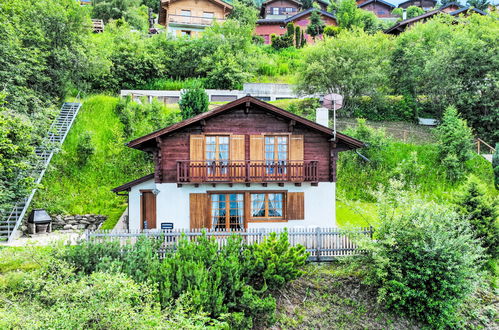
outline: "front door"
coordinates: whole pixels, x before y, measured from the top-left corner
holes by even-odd
[[[211,194],[211,206],[212,228],[215,230],[224,231],[244,230],[245,226],[244,221],[244,194]]]
[[[141,229],[156,229],[156,195],[153,194],[152,191],[141,191]]]

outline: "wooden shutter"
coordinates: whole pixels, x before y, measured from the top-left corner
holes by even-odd
[[[190,135],[190,170],[189,172],[190,180],[196,182],[201,182],[205,176],[206,168],[202,165],[204,165],[205,155],[205,139],[204,135]]]
[[[250,174],[253,180],[255,179],[262,178],[264,173],[264,167],[259,165],[263,165],[265,157],[264,150],[264,135],[250,135],[250,157],[251,165],[253,165],[250,170]]]
[[[289,192],[291,193],[287,193],[287,219],[290,220],[304,220],[304,216],[305,212],[304,207],[304,192]]]
[[[291,181],[302,181],[304,174],[303,164],[304,156],[304,135],[291,135],[289,143],[289,153]]]
[[[211,228],[211,221],[209,203],[209,194],[203,193],[190,193],[190,229]]]
[[[230,152],[230,162],[231,160],[230,169],[230,174],[231,178],[235,181],[244,181],[245,179],[245,135],[231,135],[229,144]]]

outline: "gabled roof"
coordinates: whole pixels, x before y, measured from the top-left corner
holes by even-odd
[[[312,12],[313,11],[318,11],[321,15],[332,18],[332,19],[336,19],[336,18],[332,13],[319,9],[314,8],[310,8],[308,9],[300,12],[295,15],[292,16],[285,19],[284,22],[284,23],[288,24],[286,23],[292,22]]]
[[[152,173],[137,179],[124,184],[120,186],[113,189],[111,190],[115,193],[121,192],[124,191],[129,191],[131,187],[132,187],[138,184],[154,179],[154,173]]]
[[[395,8],[396,6],[392,4],[382,0],[369,0],[357,6],[360,8],[361,8],[369,4],[377,2],[384,4],[390,7],[391,8]]]
[[[427,12],[419,16],[418,16],[404,20],[398,22],[393,26],[385,30],[384,33],[390,34],[394,32],[401,32],[409,25],[423,19],[429,18],[440,13],[444,13],[437,9],[436,10],[430,11]]]
[[[442,6],[438,9],[442,10],[452,6],[456,6],[460,8],[464,7],[464,6],[457,2],[451,2],[444,5]]]
[[[449,15],[454,16],[458,15],[464,12],[471,11],[469,10],[473,11],[482,15],[487,15],[489,14],[485,12],[476,8],[467,6],[468,7],[463,7],[455,11],[449,13]]]
[[[259,100],[250,96],[246,96],[239,99],[228,103],[210,111],[206,112],[146,135],[129,142],[127,145],[132,148],[138,149],[142,149],[146,143],[156,138],[166,134],[170,134],[188,126],[210,118],[231,110],[243,104],[252,104],[257,106],[272,114],[292,120],[309,128],[323,133],[328,135],[333,136],[333,130],[331,129],[282,109],[273,105]],[[364,143],[356,139],[337,132],[336,137],[350,148],[354,149],[363,147]]]
[[[399,8],[400,6],[411,2],[418,1],[420,0],[409,0],[408,0],[403,2],[402,2],[398,4]],[[437,2],[437,0],[427,0],[433,2],[435,5]],[[422,1],[424,0],[421,0]]]
[[[224,7],[227,7],[231,9],[233,8],[233,5],[225,1],[221,0],[207,0],[218,4]],[[181,1],[179,0],[161,0],[161,4],[166,3],[171,3],[177,1]]]
[[[261,5],[262,7],[265,6],[270,3],[277,1],[282,1],[280,0],[268,0],[264,2]],[[296,0],[285,0],[296,4],[300,7],[302,6],[302,3],[300,1]]]

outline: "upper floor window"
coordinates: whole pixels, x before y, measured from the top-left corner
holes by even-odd
[[[289,12],[293,12],[293,8],[289,7],[285,8],[285,11],[289,13]]]
[[[189,10],[183,10],[182,8],[181,13],[181,15],[184,16],[191,16],[191,11]]]
[[[229,161],[229,136],[206,136],[205,141],[205,157],[206,161]]]
[[[284,162],[284,161],[288,160],[288,136],[265,136],[265,161],[280,161]]]
[[[211,19],[214,18],[214,12],[203,12],[203,18],[207,18]]]
[[[279,15],[279,9],[278,7],[274,7],[273,9],[272,7],[272,14],[275,15]]]

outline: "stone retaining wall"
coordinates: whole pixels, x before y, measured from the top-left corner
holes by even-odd
[[[87,215],[67,215],[63,216],[61,215],[57,215],[53,217],[52,228],[54,230],[82,230],[87,229],[94,230],[99,228],[101,224],[105,221],[107,217],[103,215],[85,214]]]

